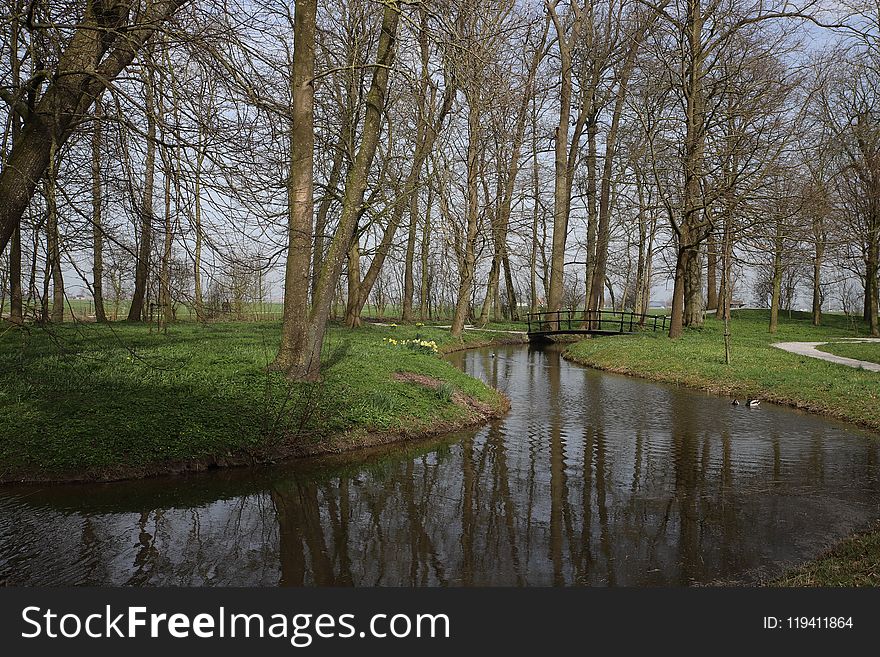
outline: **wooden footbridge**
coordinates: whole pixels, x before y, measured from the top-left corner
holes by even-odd
[[[606,310],[589,311],[570,309],[571,310],[548,311],[527,314],[528,336],[530,341],[546,340],[555,335],[611,335],[630,334],[642,331],[667,331],[670,318],[666,316],[641,314]]]

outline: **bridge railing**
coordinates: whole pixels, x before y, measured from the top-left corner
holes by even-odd
[[[592,331],[603,332],[631,333],[637,330],[665,331],[670,320],[668,316],[643,314],[632,312],[601,310],[568,309],[556,311],[545,311],[526,314],[528,333],[579,332],[587,333]]]

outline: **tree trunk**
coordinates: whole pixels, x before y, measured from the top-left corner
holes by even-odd
[[[22,264],[21,233],[20,222],[16,222],[11,238],[9,257],[10,320],[14,324],[23,324]],[[13,88],[17,89],[20,85],[19,33],[20,29],[19,17],[22,7],[22,0],[16,0],[13,10],[10,33],[10,57]],[[25,120],[27,116],[21,116],[13,108],[10,112],[11,133],[12,145],[18,140],[21,129],[21,120]]]
[[[10,275],[10,319],[13,324],[21,324],[23,321],[23,294],[21,281],[22,271],[21,267],[22,259],[20,226],[15,226],[10,247],[9,265]]]
[[[47,256],[45,261],[45,265],[43,273],[43,281],[40,299],[41,304],[40,321],[44,324],[48,324],[51,320],[49,301],[50,283],[53,271],[53,266],[51,254],[52,250],[50,245],[47,243]],[[48,238],[51,222],[47,217],[47,224],[45,228],[47,232],[47,242]]]
[[[623,310],[622,302],[619,308],[618,307],[613,288],[610,279],[606,278],[605,281],[605,286],[609,294],[611,301],[611,306],[612,310]]]
[[[589,317],[589,311],[592,307],[592,295],[595,278],[599,215],[599,177],[597,173],[597,147],[598,125],[595,117],[589,121],[587,132],[587,141],[588,147],[586,160],[587,178],[587,220],[586,243],[585,294],[585,322]]]
[[[644,325],[649,302],[648,298],[650,289],[651,263],[650,253],[652,248],[653,236],[653,230],[649,232],[648,228],[646,200],[644,190],[644,180],[640,169],[636,166],[635,173],[635,179],[639,208],[638,214],[639,232],[638,259],[636,281],[636,287],[635,312],[642,315],[639,320],[639,326]]]
[[[707,310],[718,310],[717,274],[717,243],[714,237],[714,234],[710,233],[707,244],[707,259],[708,263],[707,268]]]
[[[314,170],[314,85],[317,0],[295,0],[294,49],[290,86],[291,90],[290,167],[288,182],[288,249],[285,272],[285,288],[280,349],[272,366],[295,378],[316,378],[319,369],[320,346],[315,354],[315,327],[309,320],[309,280],[311,261]]]
[[[529,261],[530,283],[530,313],[538,313],[537,270],[538,238],[538,229],[540,206],[539,155],[537,133],[538,135],[536,101],[532,102],[532,159],[533,163],[532,174],[533,203],[531,245]]]
[[[687,38],[691,55],[687,71],[685,86],[686,108],[686,131],[684,147],[684,193],[682,201],[683,214],[679,240],[679,260],[675,269],[682,274],[682,320],[683,326],[701,326],[703,321],[702,304],[702,269],[699,251],[705,227],[700,225],[700,219],[704,214],[701,195],[701,184],[705,146],[705,106],[703,88],[703,62],[705,55],[702,42],[703,18],[699,0],[688,0]]]
[[[199,152],[197,157],[194,180],[194,228],[195,236],[193,274],[194,278],[195,311],[198,321],[204,321],[205,317],[201,272],[203,240],[201,198],[201,176],[205,154],[205,147],[200,143]]]
[[[588,309],[597,311],[601,309],[602,284],[605,282],[610,234],[611,204],[612,206],[611,189],[614,159],[616,154],[617,136],[626,98],[629,78],[635,64],[635,56],[644,31],[640,30],[631,46],[621,72],[618,91],[613,112],[612,119],[606,139],[605,154],[600,191],[598,222],[595,249],[595,264],[590,276],[589,300]]]
[[[172,320],[172,301],[170,288],[171,280],[171,257],[173,241],[173,225],[171,213],[172,208],[171,199],[171,192],[173,172],[173,166],[169,153],[164,153],[162,158],[164,166],[163,176],[164,180],[164,216],[163,247],[159,285],[159,299],[160,311],[162,318],[163,326],[167,331],[167,326]]]
[[[163,246],[159,293],[159,302],[163,328],[167,333],[167,326],[174,320],[171,272],[171,264],[173,244],[172,183],[176,185],[176,204],[180,205],[180,190],[179,177],[171,150],[163,146],[162,155],[164,186],[164,217]],[[159,113],[158,118],[162,126],[162,139],[165,143],[172,134],[167,128],[165,92],[167,88],[165,81],[165,74],[173,75],[172,66],[167,48],[163,48],[164,52],[162,72],[159,81],[160,94],[158,108]],[[175,127],[179,125],[178,99],[174,88],[171,88],[171,118]],[[181,141],[177,134],[177,142]],[[165,43],[163,35],[163,47]]]
[[[47,235],[47,242],[46,247],[49,253],[49,259],[50,265],[49,270],[52,280],[52,312],[51,319],[53,323],[58,324],[64,321],[64,276],[61,270],[61,236],[58,230],[58,209],[53,197],[49,202],[49,220],[46,225]],[[52,189],[55,183],[49,183],[46,190],[48,196],[54,197],[55,193]]]
[[[880,269],[880,240],[880,236],[874,234],[869,247],[869,255],[866,265],[866,277],[865,294],[866,298],[868,315],[867,319],[871,335],[875,337],[880,337],[880,323],[878,323],[878,296],[880,296],[880,290],[878,290],[878,269]]]
[[[402,303],[402,321],[409,323],[412,319],[412,311],[414,288],[414,264],[417,230],[419,219],[419,187],[407,191],[410,195],[409,211],[410,223],[408,228],[407,245],[405,257],[403,298]],[[422,143],[427,125],[427,102],[429,77],[430,73],[428,69],[430,56],[428,39],[429,35],[428,10],[422,3],[419,7],[420,24],[419,35],[419,48],[421,60],[421,79],[418,88],[418,96],[417,101],[419,114],[417,127],[416,144]],[[418,174],[415,181],[419,182]]]
[[[377,61],[366,100],[366,112],[360,146],[347,177],[340,220],[315,284],[311,310],[307,314],[301,311],[307,307],[308,269],[312,202],[312,148],[304,148],[300,138],[314,144],[314,100],[313,91],[316,0],[299,0],[296,4],[294,71],[292,82],[295,92],[293,117],[305,124],[292,129],[291,149],[295,157],[298,150],[300,160],[307,157],[308,167],[294,159],[292,165],[291,186],[297,180],[308,193],[308,198],[294,196],[290,203],[304,219],[301,232],[305,247],[299,247],[294,238],[299,227],[291,220],[285,300],[285,320],[282,329],[282,345],[275,362],[291,379],[315,381],[320,378],[320,358],[324,335],[335,293],[363,205],[369,171],[377,149],[385,106],[389,73],[394,61],[397,29],[400,12],[399,3],[391,0],[385,4],[377,53]],[[304,266],[297,265],[296,251],[301,251]],[[299,44],[303,44],[306,51],[298,56]],[[292,297],[288,308],[288,296]]]
[[[731,225],[732,218],[729,213],[724,220],[722,257],[721,264],[721,280],[719,292],[719,308],[720,314],[724,320],[729,321],[731,317],[731,309],[733,293],[732,268],[733,264],[733,229]]]
[[[318,207],[315,220],[312,260],[312,276],[311,291],[313,295],[317,283],[323,260],[326,242],[325,233],[327,229],[327,220],[331,206],[336,196],[342,172],[345,150],[338,146],[334,150],[334,157],[325,193]]]
[[[634,289],[633,312],[638,314],[642,313],[644,283],[645,271],[645,251],[647,240],[647,229],[644,217],[644,211],[640,208],[638,219],[638,224],[639,238],[637,248],[638,254],[637,258],[636,275],[634,283]]]
[[[820,326],[822,318],[822,309],[821,276],[826,242],[824,236],[824,230],[820,227],[821,221],[814,221],[814,228],[815,246],[813,263],[812,298],[812,322],[814,326]]]
[[[684,288],[685,270],[685,258],[683,254],[684,249],[679,245],[676,261],[672,306],[670,313],[671,315],[670,320],[669,337],[674,339],[680,337],[683,333]]]
[[[6,300],[9,283],[9,279],[8,276],[9,270],[5,270],[0,269],[0,323],[1,321],[6,309]]]
[[[646,316],[650,308],[651,293],[651,289],[653,274],[653,246],[655,234],[654,226],[649,233],[645,254],[645,270],[642,291],[642,301],[640,309],[641,313]],[[640,325],[644,325],[646,319],[644,315],[640,321]]]
[[[31,307],[38,297],[37,284],[37,279],[39,244],[39,233],[43,228],[41,219],[32,233],[30,272],[28,284],[28,294],[26,306]],[[19,240],[21,239],[19,233]]]
[[[549,34],[551,17],[546,15],[541,38],[533,53],[529,66],[527,80],[521,101],[518,107],[511,151],[505,179],[499,186],[501,197],[497,219],[496,250],[504,272],[510,320],[518,319],[517,302],[509,258],[507,242],[515,187],[520,168],[520,157],[525,138],[530,103],[534,97],[535,83],[537,72],[545,53],[545,47]],[[534,257],[531,263],[532,280],[534,281]],[[494,289],[497,296],[500,285],[496,282]],[[533,150],[538,150],[533,138]],[[537,183],[535,203],[537,208]],[[499,309],[496,303],[496,314]]]
[[[777,220],[775,232],[772,288],[769,331],[771,334],[777,332],[783,270],[783,249],[784,243],[782,222]]]
[[[433,186],[429,185],[427,201],[422,238],[420,258],[421,269],[420,276],[420,291],[419,312],[420,320],[423,321],[428,317],[429,287],[429,255],[431,224],[431,214],[433,202]]]
[[[492,316],[494,321],[498,322],[502,321],[503,317],[501,305],[500,281],[495,284],[492,305]],[[499,279],[500,277],[500,270],[499,272]],[[499,270],[501,268],[499,264]]]
[[[152,240],[154,205],[154,188],[156,145],[156,118],[154,112],[154,94],[152,73],[148,68],[144,76],[145,108],[147,122],[144,191],[140,216],[141,220],[135,277],[135,286],[128,315],[128,321],[143,321],[145,316],[145,304],[149,275]]]
[[[494,301],[500,278],[500,257],[496,250],[492,260],[485,296],[480,315],[477,323],[480,327],[484,327],[488,324],[489,320],[490,307],[494,307]]]
[[[561,82],[559,100],[559,119],[554,133],[555,147],[555,169],[552,246],[549,291],[547,303],[549,311],[561,310],[564,283],[563,276],[570,206],[571,174],[571,163],[569,157],[569,127],[573,86],[572,79],[573,66],[571,45],[579,40],[580,19],[576,15],[569,39],[565,38],[565,29],[553,8],[551,13],[557,35],[557,41],[561,63],[560,74]]]
[[[93,247],[92,289],[95,306],[95,317],[97,322],[102,323],[107,322],[103,297],[103,236],[102,213],[102,182],[101,165],[102,143],[102,125],[103,115],[102,102],[100,98],[96,101],[95,106],[92,139],[92,225]]]
[[[401,319],[405,322],[411,322],[414,291],[414,268],[415,252],[419,219],[419,193],[417,189],[410,196],[410,205],[409,212],[410,222],[408,227],[407,244],[405,257],[404,282]]]
[[[479,153],[481,145],[480,113],[477,101],[472,96],[469,100],[468,123],[467,169],[467,226],[463,261],[460,273],[460,283],[450,332],[453,337],[460,338],[468,315],[475,273],[476,243],[478,232],[479,207],[478,186],[479,162]]]
[[[47,207],[47,241],[48,261],[53,287],[53,297],[51,311],[51,322],[61,324],[64,320],[64,284],[61,263],[61,253],[56,194],[57,178],[57,150],[53,147],[50,151],[50,159],[45,187]]]
[[[360,313],[366,301],[366,297],[360,299],[360,288],[361,284],[360,273],[360,255],[359,240],[356,236],[352,241],[347,256],[347,299],[345,320],[345,324],[350,328],[355,328],[361,325]]]
[[[690,327],[703,326],[703,296],[702,273],[702,256],[698,242],[690,245],[686,252],[684,291],[685,296],[684,303],[684,325]]]
[[[507,293],[507,297],[509,316],[510,321],[519,321],[519,310],[517,298],[517,294],[515,289],[509,256],[505,247],[505,251],[502,257],[502,262],[505,278],[505,285]]]
[[[678,238],[672,307],[671,312],[669,338],[679,338],[683,332],[683,327],[688,326],[686,314],[688,287],[688,278],[694,270],[694,261],[697,255],[693,246],[688,223],[682,222],[677,236]]]

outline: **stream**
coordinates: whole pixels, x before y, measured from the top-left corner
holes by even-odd
[[[267,468],[218,471],[130,482],[0,487],[0,585],[236,585],[479,586],[496,585],[671,586],[725,582],[754,583],[819,554],[826,547],[880,516],[880,439],[851,425],[765,403],[756,409],[730,405],[730,400],[682,388],[589,370],[561,359],[561,347],[508,346],[466,351],[448,357],[455,365],[507,393],[513,405],[509,414],[483,427],[430,440],[402,443],[339,457],[307,459]]]

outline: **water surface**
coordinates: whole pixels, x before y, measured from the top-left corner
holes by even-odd
[[[873,435],[842,423],[766,404],[757,409],[730,406],[729,400],[679,388],[588,370],[561,360],[559,349],[517,346],[462,352],[451,357],[458,366],[508,393],[513,404],[510,414],[479,430],[332,459],[315,459],[273,468],[214,472],[171,478],[109,484],[0,488],[0,583],[36,585],[97,584],[158,585],[681,585],[727,581],[752,582],[817,555],[824,547],[880,515],[880,441]]]

